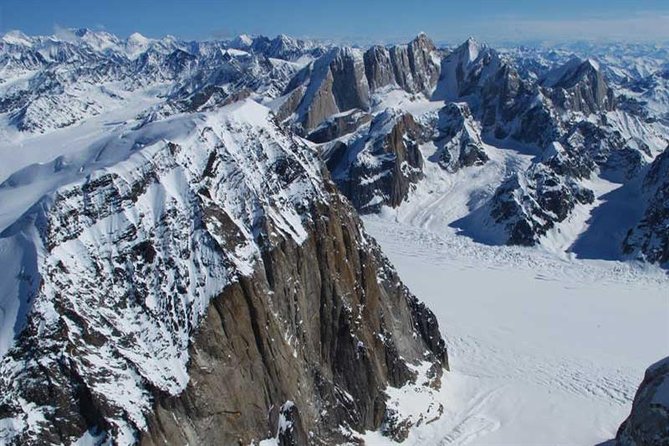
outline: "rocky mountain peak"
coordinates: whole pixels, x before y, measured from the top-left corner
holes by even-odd
[[[73,30],[74,35],[81,38],[88,34],[91,34],[92,32],[90,29],[86,28],[81,28]]]
[[[421,93],[429,96],[432,92],[437,81],[439,68],[436,59],[434,43],[422,32],[408,44],[389,47],[375,46],[365,52],[365,70],[369,85],[372,91],[390,87],[398,87],[410,93]]]
[[[552,89],[549,95],[561,109],[589,114],[613,109],[615,105],[615,98],[613,92],[608,85],[604,76],[600,69],[599,63],[589,58],[585,60],[575,57],[566,63],[548,72],[541,81],[542,86]]]
[[[429,137],[429,132],[418,123],[411,114],[398,109],[388,108],[375,115],[369,126],[365,126],[349,138],[348,142],[335,141],[327,145],[322,154],[337,185],[361,213],[375,213],[384,204],[395,208],[404,200],[414,184],[422,177],[423,157],[418,146]]]
[[[359,50],[348,47],[337,47],[330,50],[307,67],[298,78],[304,84],[292,86],[301,97],[296,106],[296,113],[297,119],[303,129],[309,131],[315,128],[331,115],[357,108],[364,110],[368,108],[370,99],[368,82],[365,74],[362,54]]]
[[[139,45],[146,44],[151,41],[150,40],[139,32],[132,32],[134,33],[130,34],[126,40],[129,44],[130,43]]]
[[[149,49],[151,45],[151,40],[147,38],[138,32],[135,32],[127,37],[125,44],[125,48],[129,57],[134,59],[138,57]]]
[[[461,54],[461,60],[465,60],[470,63],[474,62],[478,57],[481,51],[484,47],[484,45],[480,44],[474,37],[470,37],[456,49],[454,52]]]
[[[434,51],[437,48],[431,38],[424,32],[420,32],[411,42],[410,44],[416,48],[420,48],[425,51],[430,52]]]
[[[578,57],[573,57],[566,63],[553,69],[545,75],[541,82],[546,87],[551,87],[571,88],[579,82],[585,77],[591,75],[595,75],[600,72],[598,63],[590,58],[584,60]]]
[[[240,34],[231,40],[230,45],[231,47],[239,49],[249,49],[255,40],[247,34]]]
[[[485,152],[480,134],[480,129],[466,103],[449,103],[438,112],[438,120],[436,124],[436,134],[433,139],[437,149],[430,159],[437,162],[442,168],[450,172],[454,172],[464,167],[485,164],[489,158]]]
[[[587,58],[585,62],[586,63],[591,67],[591,69],[598,71],[600,71],[600,66],[599,62],[592,58]]]

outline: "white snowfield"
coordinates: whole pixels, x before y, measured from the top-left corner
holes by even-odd
[[[622,421],[629,415],[634,395],[647,367],[669,354],[669,277],[664,269],[640,263],[581,259],[581,249],[573,247],[593,224],[593,211],[606,202],[606,194],[622,186],[594,176],[588,183],[597,198],[591,206],[578,205],[574,214],[548,232],[538,248],[500,246],[494,226],[482,218],[461,225],[459,220],[483,205],[503,178],[511,172],[525,169],[534,154],[524,148],[484,146],[491,160],[483,166],[468,167],[453,174],[445,172],[433,162],[425,162],[425,177],[398,209],[383,208],[381,214],[363,217],[366,230],[375,237],[411,291],[435,312],[448,348],[451,372],[444,375],[440,392],[430,392],[419,386],[388,390],[392,406],[416,423],[404,445],[595,445],[613,439]],[[378,432],[369,432],[362,437],[373,446],[393,443]],[[600,250],[620,240],[597,240],[593,243],[589,248]],[[420,146],[424,158],[428,160],[436,148],[431,143]],[[637,212],[633,203],[620,212]],[[610,235],[616,231],[610,228],[599,228]],[[465,234],[490,244],[483,244],[461,234]],[[441,406],[443,414],[435,421],[436,414]]]
[[[448,347],[452,372],[446,374],[440,392],[430,397],[444,406],[443,415],[436,421],[413,428],[405,445],[595,445],[613,438],[620,424],[629,414],[633,397],[647,367],[669,353],[669,280],[663,270],[615,262],[562,259],[539,249],[495,247],[478,244],[446,227],[439,233],[380,217],[365,217],[365,227],[380,244],[409,288],[435,312]],[[389,394],[398,400],[403,413],[420,413],[425,410],[425,398],[417,398],[415,390],[409,386],[401,390],[391,389]],[[389,440],[376,432],[364,436],[370,445],[389,444]]]

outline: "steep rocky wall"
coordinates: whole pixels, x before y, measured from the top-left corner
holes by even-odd
[[[298,72],[287,85],[284,93],[287,97],[279,112],[280,118],[284,119],[296,114],[293,118],[297,130],[305,135],[317,128],[327,119],[333,115],[354,110],[369,111],[373,101],[373,92],[385,88],[400,88],[409,93],[431,95],[439,77],[438,52],[433,43],[426,35],[421,34],[408,44],[394,46],[389,48],[375,46],[364,52],[348,47],[335,48]],[[334,133],[333,137],[341,136]]]
[[[359,212],[364,213],[376,212],[383,205],[398,207],[407,196],[413,185],[423,177],[423,158],[418,145],[429,137],[429,132],[420,124],[416,122],[411,114],[392,109],[388,109],[376,115],[368,127],[362,128],[347,144],[338,141],[325,147],[323,155],[336,183],[342,192]]]
[[[362,55],[359,51],[349,48],[335,48],[298,73],[286,88],[286,92],[291,92],[306,81],[306,86],[299,102],[290,100],[297,105],[293,111],[288,107],[280,114],[287,116],[295,112],[300,125],[303,131],[308,132],[312,130],[333,114],[354,109],[368,110],[369,106],[369,87],[365,75]]]
[[[630,229],[623,243],[623,252],[627,255],[663,265],[669,265],[669,146],[664,152],[657,157],[650,166],[647,174],[644,179],[642,190],[647,204],[642,217],[635,227]]]
[[[409,293],[373,242],[362,233],[360,223],[350,207],[338,199],[327,207],[318,205],[312,210],[314,217],[308,240],[300,246],[289,240],[278,241],[263,255],[263,264],[252,275],[232,285],[213,301],[191,347],[190,382],[184,393],[177,397],[158,396],[156,410],[142,439],[143,445],[174,444],[245,444],[281,433],[282,444],[330,444],[347,440],[340,427],[357,430],[378,429],[384,417],[385,401],[383,390],[386,385],[400,386],[413,376],[405,361],[434,361],[436,374],[441,374],[441,364],[447,366],[446,355],[434,316]],[[296,417],[291,429],[283,433],[278,423],[282,406],[290,402]]]
[[[623,422],[618,431],[616,438],[616,445],[621,446],[639,446],[643,445],[664,446],[669,445],[669,356],[659,361],[648,368],[635,396],[630,416]]]
[[[424,34],[420,34],[416,38],[406,45],[398,45],[388,48],[381,46],[374,46],[365,52],[364,57],[365,72],[371,90],[374,91],[390,85],[395,85],[410,93],[423,93],[429,96],[432,92],[439,75],[439,67],[433,58],[436,49],[432,41]]]

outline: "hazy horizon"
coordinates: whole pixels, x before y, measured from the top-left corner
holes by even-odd
[[[19,29],[29,35],[51,35],[64,29],[81,28],[107,31],[124,38],[136,31],[152,39],[170,35],[186,40],[225,39],[241,34],[274,36],[284,34],[299,38],[359,44],[404,42],[420,32],[425,32],[435,41],[446,43],[462,42],[470,36],[489,43],[594,42],[652,43],[669,41],[669,2],[646,0],[583,1],[564,0],[558,4],[523,0],[474,0],[467,3],[427,0],[410,3],[391,0],[383,2],[372,0],[359,5],[351,0],[315,3],[301,0],[280,3],[269,0],[252,0],[242,4],[238,2],[202,0],[187,2],[172,0],[161,2],[142,0],[92,3],[80,0],[57,0],[47,3],[30,0],[6,0],[0,7],[0,34]]]

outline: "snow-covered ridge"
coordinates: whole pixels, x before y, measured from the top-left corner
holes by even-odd
[[[304,213],[312,203],[325,200],[319,165],[311,149],[281,130],[267,108],[249,100],[210,113],[183,115],[135,129],[92,149],[88,163],[69,165],[65,159],[54,175],[63,177],[62,183],[50,190],[0,235],[0,261],[4,268],[21,273],[2,275],[2,355],[14,344],[33,343],[30,358],[17,349],[3,358],[0,376],[4,404],[10,404],[20,416],[0,420],[0,437],[6,441],[25,429],[40,430],[43,415],[54,408],[23,404],[19,376],[30,376],[32,361],[37,360],[41,367],[55,367],[63,360],[58,345],[77,345],[67,356],[89,387],[119,413],[115,427],[120,443],[132,442],[133,428],[145,428],[144,417],[152,409],[147,384],[175,396],[187,385],[188,342],[212,298],[238,276],[252,273],[260,254],[258,243],[289,237],[300,243],[305,240]],[[19,188],[42,179],[38,176],[5,182],[3,188]],[[24,337],[15,338],[23,328]]]
[[[79,30],[61,30],[53,36],[27,36],[19,32],[9,32],[0,39],[0,113],[9,128],[25,133],[46,133],[52,130],[78,124],[86,119],[123,106],[131,95],[148,87],[155,88],[154,94],[164,102],[162,116],[180,111],[196,111],[204,106],[220,105],[231,96],[255,93],[258,99],[270,100],[278,96],[296,71],[324,51],[324,46],[283,36],[272,39],[260,36],[252,38],[250,47],[243,46],[243,40],[185,41],[169,36],[159,39],[149,39],[135,32],[125,40],[103,31]]]

